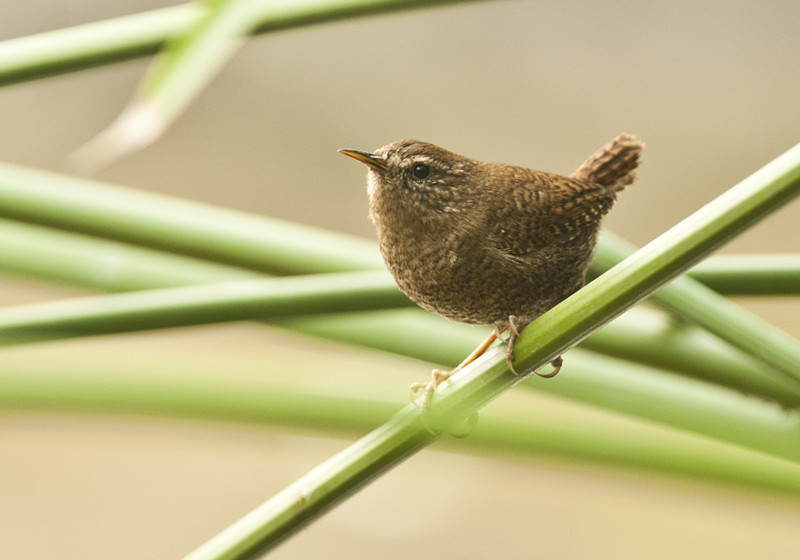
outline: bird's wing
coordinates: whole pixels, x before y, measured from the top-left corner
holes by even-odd
[[[567,242],[589,231],[594,231],[602,218],[611,208],[615,200],[615,193],[609,188],[556,175],[538,172],[534,180],[518,183],[510,191],[505,202],[496,213],[492,236],[493,243],[505,253],[522,258],[536,249],[550,245]]]

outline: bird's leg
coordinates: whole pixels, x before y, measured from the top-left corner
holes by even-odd
[[[422,401],[420,406],[424,410],[427,408],[428,402],[436,388],[443,382],[484,354],[494,341],[499,339],[499,335],[504,331],[495,328],[486,339],[457,366],[453,370],[446,372],[436,369],[432,370],[432,379],[428,382],[417,382],[412,384],[410,388],[412,403],[417,404],[416,399],[416,395],[420,390],[424,390]]]
[[[513,316],[509,316],[507,328],[509,335],[507,340],[506,355],[506,363],[508,368],[514,375],[519,376],[519,375],[513,365],[514,357],[514,351],[513,351],[516,339],[519,335],[519,331],[515,321],[517,317]],[[502,329],[501,332],[506,329]]]
[[[519,334],[519,329],[525,327],[528,323],[517,325],[517,316],[509,316],[507,327],[500,328],[497,324],[495,327],[495,331],[498,335],[508,328],[509,336],[507,341],[506,356],[506,363],[509,370],[515,375],[519,376],[519,374],[515,369],[513,364],[514,358],[514,345]],[[554,369],[552,372],[544,374],[534,371],[537,376],[544,378],[551,378],[557,375],[563,364],[563,360],[560,355],[551,362]]]
[[[509,330],[506,353],[506,363],[509,370],[515,375],[520,376],[513,366],[514,356],[514,344],[519,334],[520,325],[516,322],[518,318],[512,315],[507,322],[502,322],[495,325],[494,329],[484,341],[457,366],[452,370],[445,372],[435,368],[432,372],[432,380],[427,382],[416,382],[410,385],[410,397],[412,403],[417,404],[417,394],[423,390],[422,402],[418,404],[422,410],[426,410],[430,399],[437,387],[453,375],[483,355],[495,340],[501,340],[502,333]],[[551,378],[558,374],[564,360],[559,356],[550,363],[555,368],[552,372],[544,374],[537,371],[533,373],[544,378]],[[528,324],[524,322],[523,327]]]

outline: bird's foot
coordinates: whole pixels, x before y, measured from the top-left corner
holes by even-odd
[[[457,366],[453,370],[446,372],[436,369],[432,370],[432,379],[428,382],[417,382],[412,384],[410,388],[411,394],[411,402],[420,407],[423,411],[427,410],[428,404],[432,395],[438,386],[454,374],[459,371],[484,354],[494,341],[498,339],[501,332],[496,326],[494,331],[469,355]],[[418,393],[422,390],[422,398],[421,403],[417,403]]]
[[[464,366],[460,365],[447,373],[437,369],[433,369],[431,380],[427,382],[416,382],[411,384],[410,389],[410,397],[413,404],[420,407],[423,412],[427,410],[431,397],[438,386],[462,368]],[[418,402],[418,394],[422,391],[422,397],[420,402]]]
[[[435,429],[430,420],[428,412],[430,399],[438,386],[462,368],[464,366],[460,365],[451,371],[446,372],[436,369],[432,370],[432,379],[428,382],[421,382],[413,383],[410,388],[411,392],[411,400],[414,405],[419,407],[428,429],[433,433],[438,433],[440,430]],[[456,425],[448,428],[448,432],[452,437],[462,438],[468,436],[476,425],[478,420],[478,413],[474,412],[468,417]],[[421,402],[418,402],[418,393],[422,390],[422,395]]]
[[[519,376],[514,366],[514,346],[519,334],[520,326],[517,325],[515,316],[510,316],[508,322],[507,330],[509,331],[506,350],[506,363],[508,368],[514,375]],[[563,364],[563,360],[560,355],[551,362],[554,371],[547,373],[533,372],[538,376],[544,378],[551,378],[557,375]],[[505,329],[495,325],[495,333],[498,338]]]
[[[555,369],[548,373],[541,373],[535,370],[536,375],[543,378],[551,378],[556,376],[559,372],[563,364],[563,357],[559,356],[551,361],[551,366]]]

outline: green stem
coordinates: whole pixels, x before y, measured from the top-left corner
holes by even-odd
[[[185,4],[57,30],[7,40],[0,43],[0,85],[49,76],[153,54],[168,40],[180,34],[193,25],[202,17],[203,10],[197,2]]]
[[[650,297],[651,302],[665,309],[673,311],[677,316],[700,326],[718,337],[796,381],[800,381],[800,342],[794,338],[695,280],[687,276],[676,279]],[[623,240],[606,232],[604,246],[597,251],[597,261],[615,262],[634,252],[635,248]],[[729,227],[733,216],[724,215],[726,204],[720,204],[720,236],[726,235],[723,228]],[[799,167],[781,175],[790,187],[800,176]],[[758,182],[748,179],[733,189],[746,190],[750,182],[755,186]],[[780,186],[777,174],[783,172],[776,164],[774,178]],[[690,238],[683,243],[692,243]],[[754,177],[765,170],[761,169]],[[753,211],[757,208],[754,202]],[[697,240],[704,242],[702,237]]]
[[[668,370],[700,380],[727,387],[746,394],[770,400],[792,409],[800,409],[800,384],[777,373],[773,369],[764,367],[760,360],[732,347],[704,330],[685,323],[676,324],[675,320],[662,313],[650,312],[636,309],[629,312],[613,321],[584,340],[581,347],[619,358]]]
[[[203,7],[203,15],[191,26],[175,38],[159,53],[144,80],[137,96],[141,101],[155,105],[158,114],[166,121],[172,121],[237,51],[245,41],[245,37],[256,24],[254,17],[260,5],[265,4],[264,0],[206,0],[196,3]]]
[[[89,413],[135,414],[286,426],[334,436],[357,435],[385,421],[400,407],[397,391],[387,391],[383,382],[343,377],[341,386],[358,385],[358,395],[320,393],[300,372],[288,380],[263,375],[256,383],[233,382],[218,376],[213,366],[196,365],[192,379],[172,380],[167,366],[163,371],[151,371],[146,380],[134,374],[124,377],[107,375],[109,369],[119,369],[118,361],[107,364],[90,363],[77,366],[62,362],[54,371],[51,357],[37,369],[35,361],[23,354],[16,360],[5,360],[0,385],[0,404],[4,408]],[[545,400],[527,395],[516,395],[529,398],[504,399],[481,412],[480,421],[468,438],[447,438],[440,443],[460,452],[504,453],[553,458],[650,470],[671,475],[686,475],[800,496],[800,466],[734,446],[649,424],[624,421],[612,415],[548,406]],[[569,360],[570,375],[597,376],[616,369],[613,361],[601,361],[599,370],[589,354],[585,360]],[[142,366],[135,355],[121,355],[123,365],[133,373],[153,365]],[[723,398],[736,405],[736,397],[722,392]],[[671,407],[673,414],[680,415],[680,407]],[[712,408],[709,424],[717,411]]]
[[[244,269],[100,238],[0,218],[0,239],[5,240],[0,246],[0,270],[27,277],[93,290],[117,292],[261,278],[264,274]]]
[[[690,276],[720,294],[761,296],[768,295],[800,295],[800,254],[759,254],[757,255],[721,255],[707,260],[700,264],[689,272]]]
[[[273,317],[289,314],[320,313],[395,307],[407,301],[390,280],[386,271],[375,271],[370,273],[345,273],[274,279],[247,280],[83,298],[5,308],[0,311],[0,346],[59,339],[68,337],[127,332],[148,329],[204,324],[215,322]]]
[[[685,379],[653,369],[631,364],[624,361],[587,352],[572,351],[564,368],[565,376],[560,374],[550,381],[532,377],[524,383],[533,389],[587,403],[630,416],[688,431],[800,463],[800,414],[783,409],[775,404],[751,398],[741,394],[697,381]]]
[[[155,59],[132,101],[108,127],[70,156],[69,161],[72,166],[87,173],[93,172],[134,151],[142,149],[157,140],[238,51],[255,24],[254,16],[264,0],[207,0],[197,3],[204,8],[202,16],[183,33],[167,44]]]
[[[7,164],[0,162],[0,216],[126,241],[266,272],[287,273],[339,272],[362,269],[383,269],[383,264],[374,244],[366,240],[200,203]]]
[[[32,79],[154,54],[167,42],[183,35],[207,15],[207,8],[201,1],[185,4],[0,42],[0,85]],[[257,32],[271,31],[376,13],[456,2],[465,0],[283,0],[260,0],[253,13],[249,26]]]

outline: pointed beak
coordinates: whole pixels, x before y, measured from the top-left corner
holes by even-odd
[[[347,149],[340,149],[339,152],[360,162],[365,164],[378,171],[385,171],[388,169],[383,159],[379,156],[370,153]]]

